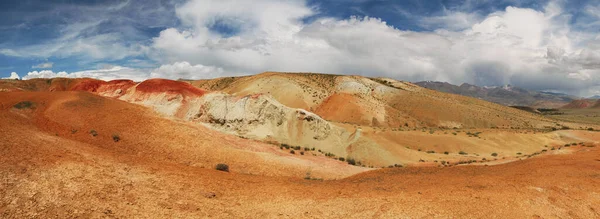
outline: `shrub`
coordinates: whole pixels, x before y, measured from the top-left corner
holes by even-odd
[[[293,150],[290,151],[291,154],[295,154],[295,151]]]
[[[312,149],[311,147],[311,151],[315,151],[315,150],[314,146]]]
[[[445,151],[444,154],[447,155],[450,153],[447,151]]]
[[[594,129],[593,128],[589,128],[586,130],[590,131],[594,131]]]
[[[226,164],[220,163],[216,165],[215,169],[220,171],[229,172],[229,166]]]
[[[91,129],[89,133],[94,137],[98,135],[97,131],[92,129],[92,131]]]
[[[300,155],[304,155],[304,151],[302,151],[301,150]]]
[[[435,151],[429,150],[431,151],[427,151],[427,153],[431,153],[429,154],[434,153],[435,153]]]
[[[463,152],[465,151],[460,151],[459,154],[462,155],[466,155],[469,153]]]
[[[515,154],[519,155],[523,155],[522,154],[521,152],[519,152]]]
[[[296,146],[292,148],[295,150],[301,150],[301,147],[300,146]]]
[[[355,159],[351,158],[347,158],[346,160],[348,164],[352,165],[356,165],[356,163]]]
[[[112,137],[113,141],[116,142],[120,141],[121,140],[119,135],[115,134],[113,134]]]
[[[493,153],[490,155],[495,157],[499,155],[496,153]]]
[[[33,108],[34,105],[33,102],[29,101],[24,101],[20,102],[14,105],[13,107],[17,109],[29,108]]]
[[[338,160],[344,162],[345,160],[345,158],[341,157],[337,158],[340,159]]]
[[[310,151],[310,148],[306,147],[305,146],[304,151]]]

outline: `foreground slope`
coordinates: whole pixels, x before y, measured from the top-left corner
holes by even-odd
[[[314,177],[323,178],[340,178],[364,171],[363,168],[356,167],[321,156],[313,156],[311,151],[304,155],[294,155],[282,150],[277,146],[231,136],[188,122],[165,119],[156,113],[141,106],[84,92],[14,92],[3,94],[0,98],[0,111],[2,139],[1,144],[4,154],[32,151],[38,151],[43,160],[52,163],[61,160],[63,155],[69,159],[84,156],[115,156],[119,160],[129,162],[146,161],[170,163],[199,168],[212,168],[218,163],[228,163],[233,171],[250,174],[304,177],[309,169]],[[23,159],[15,156],[3,156],[4,162]],[[114,136],[118,136],[118,142],[113,141]]]
[[[169,144],[147,145],[133,139],[133,133],[122,132],[122,141],[115,143],[108,139],[97,145],[93,142],[82,143],[80,139],[89,138],[100,142],[86,134],[79,137],[64,137],[74,135],[68,130],[53,135],[28,121],[29,112],[22,112],[16,117],[2,111],[2,121],[10,121],[9,125],[2,125],[2,136],[11,136],[1,141],[0,174],[0,216],[8,218],[39,217],[43,218],[92,217],[130,217],[145,218],[168,217],[200,217],[229,218],[233,217],[336,218],[442,217],[461,218],[484,217],[513,218],[595,218],[600,217],[600,189],[597,185],[600,181],[600,146],[592,143],[554,150],[549,154],[507,164],[491,166],[417,167],[382,169],[334,181],[319,181],[296,178],[254,175],[237,172],[225,173],[192,165],[205,159],[193,160],[199,152],[183,145]],[[189,135],[199,138],[203,136],[180,130],[172,131],[161,128],[161,132],[150,132],[156,134],[169,131],[159,138],[178,139]],[[98,123],[98,138],[109,138],[105,134],[116,130]],[[570,131],[576,137],[600,141],[597,135]],[[183,149],[192,163],[178,162]],[[271,163],[268,169],[279,169],[278,164]],[[263,161],[253,160],[252,165],[260,165]],[[116,121],[135,123],[119,117]],[[151,151],[163,149],[160,155]],[[217,138],[228,138],[224,136],[213,136]],[[232,156],[227,153],[220,156]],[[62,130],[51,128],[56,132]]]

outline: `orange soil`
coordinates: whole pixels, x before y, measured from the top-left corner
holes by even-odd
[[[294,166],[266,161],[261,155],[278,151],[267,145],[216,133],[203,128],[159,118],[142,107],[89,94],[72,92],[44,93],[25,93],[19,92],[0,96],[2,107],[0,114],[0,153],[0,215],[4,218],[38,217],[43,218],[100,218],[158,217],[271,218],[433,218],[600,218],[600,146],[589,143],[520,161],[496,166],[414,167],[375,170],[339,180],[324,181],[276,176],[294,170]],[[232,173],[219,172],[211,168],[216,161],[231,161]],[[14,109],[11,105],[24,100],[36,102],[35,109]],[[600,140],[600,136],[590,132],[570,131],[573,136]],[[340,171],[345,167],[326,160],[321,163],[329,169]],[[122,138],[121,142],[112,142],[111,133],[119,133]],[[94,138],[86,132],[93,127],[100,134]],[[262,172],[273,176],[254,175]],[[238,171],[246,167],[249,172]],[[277,156],[294,156],[282,153]]]
[[[583,99],[581,100],[575,100],[568,104],[562,107],[564,109],[582,109],[589,108],[595,105],[599,101],[593,100]]]
[[[177,93],[186,95],[186,96],[190,95],[201,96],[207,92],[201,89],[200,89],[193,86],[188,83],[177,81],[168,80],[162,79],[150,79],[140,83],[136,88],[136,91],[139,91],[149,93]]]

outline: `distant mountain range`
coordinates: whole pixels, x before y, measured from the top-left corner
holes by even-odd
[[[536,108],[559,108],[575,100],[581,99],[578,97],[560,93],[532,91],[509,85],[498,87],[482,87],[465,83],[459,86],[445,82],[425,81],[414,83],[422,87],[443,92],[473,97],[500,104],[510,106],[526,106]]]

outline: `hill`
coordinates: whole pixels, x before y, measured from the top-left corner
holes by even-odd
[[[423,81],[415,83],[416,84],[423,87],[443,92],[457,94],[482,99],[488,101],[497,103],[508,106],[526,106],[536,108],[558,108],[574,100],[578,99],[577,97],[559,93],[530,91],[522,88],[514,87],[509,85],[500,87],[481,87],[465,83],[459,86],[453,85],[446,82]]]
[[[578,99],[580,100],[575,100],[562,107],[562,109],[600,109],[600,100],[592,99]]]
[[[554,125],[552,121],[540,116],[477,99],[444,93],[422,88],[414,84],[385,78],[366,78],[358,76],[348,76],[317,74],[288,74],[269,72],[253,76],[230,78],[222,78],[211,80],[189,81],[192,85],[208,90],[220,91],[235,95],[246,95],[259,93],[270,95],[279,102],[289,107],[303,109],[314,112],[329,121],[359,125],[392,128],[486,128],[502,127],[507,128],[541,128]]]
[[[471,98],[424,89],[413,84],[389,79],[331,75],[266,73],[252,76],[187,82],[158,79],[136,82],[127,80],[105,81],[90,79],[45,79],[18,81],[0,81],[0,143],[0,215],[7,218],[128,217],[289,217],[293,218],[438,217],[459,217],[499,215],[510,217],[597,217],[598,170],[599,136],[596,132],[580,130],[553,130],[559,122],[527,112]],[[216,171],[215,166],[220,163],[229,164],[229,172]],[[559,123],[577,128],[580,123]],[[407,116],[395,121],[397,115]]]

